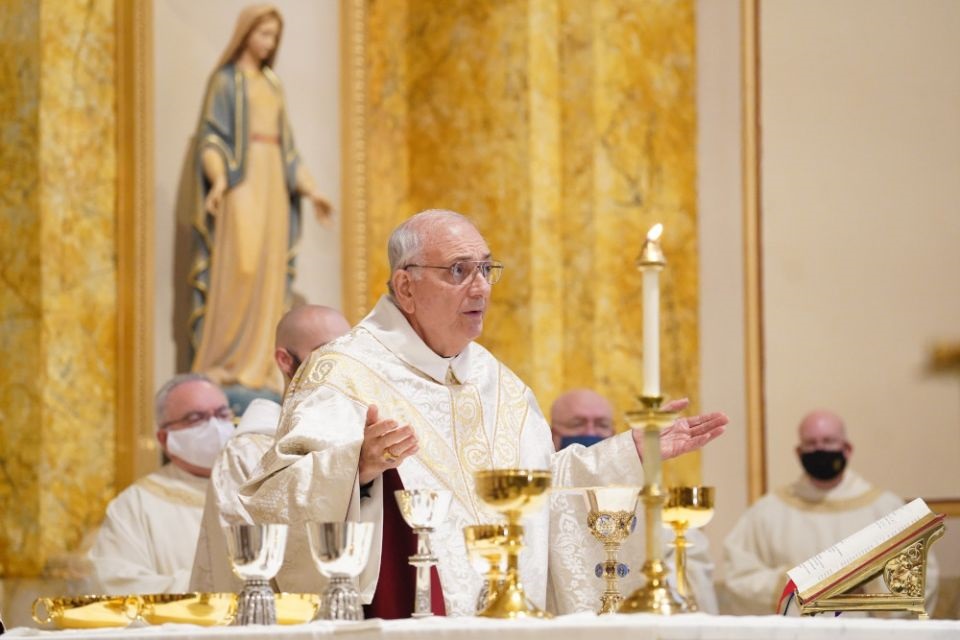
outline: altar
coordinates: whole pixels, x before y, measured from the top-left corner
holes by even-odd
[[[181,624],[107,629],[48,631],[26,628],[10,629],[7,637],[42,637],[69,640],[150,640],[160,638],[194,639],[237,638],[284,640],[342,637],[351,640],[442,640],[530,640],[546,637],[555,640],[614,638],[628,637],[634,640],[813,640],[832,635],[841,636],[846,640],[955,639],[960,637],[960,620],[931,620],[927,621],[823,616],[801,618],[773,616],[713,616],[706,614],[691,614],[667,617],[642,614],[596,616],[592,612],[559,617],[551,620],[497,620],[481,618],[436,618],[350,622],[319,621],[307,624],[286,626],[202,627]]]

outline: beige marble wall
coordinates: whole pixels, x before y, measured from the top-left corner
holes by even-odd
[[[55,2],[1,0],[0,41],[7,50],[0,57],[0,109],[5,126],[0,155],[0,252],[4,257],[0,287],[0,461],[0,577],[38,576],[60,577],[74,570],[64,556],[79,545],[85,533],[99,522],[106,501],[112,496],[114,479],[115,384],[116,356],[114,3],[110,0]]]
[[[360,95],[347,108],[364,112],[358,122],[364,138],[345,166],[352,192],[346,194],[347,244],[364,237],[363,251],[346,252],[345,291],[361,290],[366,309],[384,292],[387,270],[384,246],[391,227],[412,213],[430,207],[451,208],[472,216],[507,269],[496,289],[482,342],[530,383],[546,412],[557,394],[572,386],[591,386],[610,396],[620,412],[633,408],[641,382],[640,276],[633,265],[645,233],[656,221],[666,224],[664,245],[670,264],[663,277],[663,384],[668,395],[695,394],[699,385],[694,14],[692,1],[635,3],[628,0],[387,1],[375,3],[358,0],[348,3],[348,54],[360,66],[351,73]],[[699,460],[695,459],[679,475],[682,481],[698,481]]]

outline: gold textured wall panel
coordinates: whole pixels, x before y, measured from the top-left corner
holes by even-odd
[[[7,124],[0,159],[0,209],[3,276],[0,282],[0,306],[3,310],[0,346],[0,472],[0,574],[5,577],[56,573],[56,558],[77,545],[82,536],[99,522],[105,502],[112,496],[116,352],[115,175],[114,6],[112,0],[85,2],[33,2],[6,0],[0,3],[1,86],[14,88],[0,93],[0,106]]]
[[[368,309],[385,289],[387,233],[398,222],[419,210],[435,207],[454,209],[472,217],[507,270],[497,286],[481,341],[531,385],[545,412],[559,392],[575,386],[593,387],[611,398],[620,414],[635,407],[641,384],[641,337],[640,276],[633,264],[649,226],[665,223],[664,249],[670,263],[662,278],[662,383],[667,396],[692,395],[699,388],[696,184],[695,33],[693,0],[635,2],[631,0],[348,0],[345,11],[357,20],[348,34],[345,64],[362,63],[348,92],[366,114],[359,122],[360,151],[347,159],[346,224],[348,238],[361,234],[366,254],[345,265],[345,291],[361,290]],[[699,458],[674,468],[674,481],[699,482]]]

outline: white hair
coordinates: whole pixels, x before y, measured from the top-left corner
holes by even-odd
[[[393,274],[398,270],[405,268],[419,259],[423,246],[423,231],[428,225],[437,224],[451,224],[457,222],[463,222],[475,226],[466,216],[451,210],[441,209],[428,209],[412,216],[395,228],[389,238],[387,247],[390,275],[387,284],[390,295],[394,295],[392,283]]]
[[[183,384],[194,381],[203,381],[216,386],[209,377],[201,373],[182,373],[176,375],[165,383],[157,392],[155,396],[155,415],[156,425],[158,430],[164,421],[164,416],[168,397],[174,389]]]

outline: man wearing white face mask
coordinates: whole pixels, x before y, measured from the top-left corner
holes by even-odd
[[[174,593],[187,591],[211,468],[221,448],[234,431],[233,416],[224,393],[205,376],[198,374],[180,374],[169,381],[157,392],[155,404],[158,442],[171,463],[139,480],[119,494],[108,506],[106,516],[90,553],[101,592],[115,594]]]

